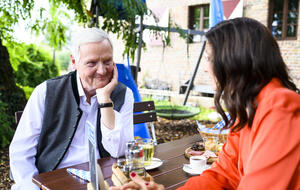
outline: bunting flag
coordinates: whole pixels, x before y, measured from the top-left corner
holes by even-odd
[[[244,16],[243,15],[243,0],[227,0],[222,2],[223,6],[224,14],[224,19],[231,19]]]
[[[223,7],[222,2],[221,0],[211,0],[210,7],[210,28],[214,26],[220,22],[223,21],[224,15]]]

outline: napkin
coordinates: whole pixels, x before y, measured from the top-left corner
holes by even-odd
[[[83,170],[79,169],[71,168],[67,168],[67,172],[76,176],[80,178],[85,180],[90,181],[90,172],[88,171]]]

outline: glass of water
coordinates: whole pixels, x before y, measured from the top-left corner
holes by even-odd
[[[126,156],[126,164],[129,165],[130,165],[130,172],[134,171],[135,172],[139,175],[141,176],[145,176],[144,161],[143,147],[139,144],[136,142],[134,143],[132,142],[127,143],[127,144],[125,156]]]

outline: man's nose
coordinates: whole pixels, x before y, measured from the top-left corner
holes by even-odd
[[[98,63],[97,73],[102,74],[100,75],[106,74],[106,70],[107,71],[105,66],[101,63]]]

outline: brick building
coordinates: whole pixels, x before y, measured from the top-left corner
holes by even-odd
[[[201,37],[194,36],[189,42],[179,37],[178,33],[170,33],[171,47],[163,47],[162,43],[145,32],[144,39],[146,41],[147,49],[142,51],[141,60],[141,72],[139,72],[138,81],[140,87],[148,80],[157,79],[169,83],[172,87],[172,91],[178,91],[179,85],[187,81],[191,76],[200,53],[201,45]],[[242,4],[243,16],[253,18],[261,22],[270,28],[273,34],[278,40],[284,60],[289,67],[292,78],[300,89],[300,33],[297,27],[300,23],[298,15],[299,11],[299,7],[298,0],[283,0],[279,1],[267,0],[243,0]],[[162,19],[163,15],[167,13],[169,19],[168,22],[175,23],[183,29],[207,30],[208,26],[209,4],[211,0],[149,0],[146,5]],[[204,73],[201,64],[206,59],[202,59],[195,80],[195,84],[209,84],[209,79],[206,73]],[[123,46],[115,46],[114,53],[116,62],[123,62],[122,56]],[[234,6],[236,0],[223,0],[224,9],[229,7]],[[121,43],[114,38],[115,43]],[[227,12],[224,10],[225,17]]]

